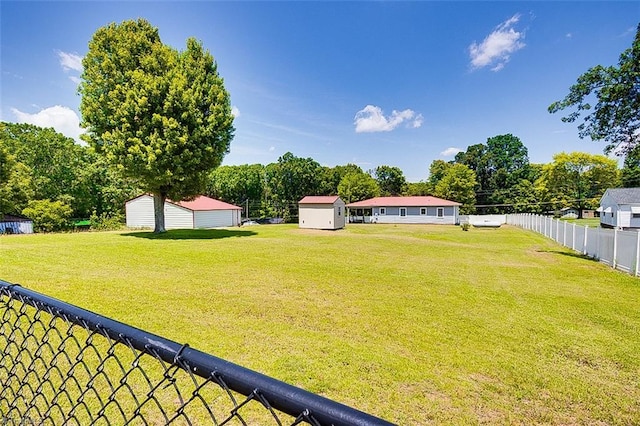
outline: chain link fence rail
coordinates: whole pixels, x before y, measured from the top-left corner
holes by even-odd
[[[386,421],[224,360],[180,344],[7,282],[0,280],[0,425],[157,425],[162,424],[185,425],[255,425],[260,424],[295,425],[303,423],[317,425],[392,425]]]

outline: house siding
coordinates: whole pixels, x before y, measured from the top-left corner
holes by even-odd
[[[425,207],[373,207],[373,213],[372,222],[379,223],[408,224],[456,224],[458,219],[458,211],[457,207],[451,206],[443,207],[426,207],[426,213],[425,215],[421,215],[419,211]],[[443,209],[443,214],[442,218],[437,216],[438,209]],[[400,216],[400,209],[406,209],[406,216]],[[380,214],[381,208],[385,208],[385,214]]]

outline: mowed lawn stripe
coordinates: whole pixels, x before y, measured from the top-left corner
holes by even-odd
[[[539,235],[511,227],[465,231],[453,226],[396,225],[349,225],[345,230],[324,232],[298,229],[295,225],[256,226],[249,228],[197,231],[172,231],[160,237],[140,232],[62,234],[0,237],[0,277],[93,311],[205,351],[401,424],[475,424],[479,422],[529,424],[632,424],[640,422],[640,332],[640,281],[576,254]]]

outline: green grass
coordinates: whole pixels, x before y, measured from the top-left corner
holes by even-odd
[[[291,224],[201,231],[172,231],[160,236],[142,232],[7,236],[0,238],[0,278],[46,294],[232,361],[400,424],[639,424],[640,416],[640,281],[565,249],[539,235],[508,226],[464,232],[453,226],[350,225],[344,230],[330,232],[302,230]]]
[[[574,223],[578,225],[589,227],[600,227],[600,218],[585,218],[581,219],[560,219],[569,223]]]

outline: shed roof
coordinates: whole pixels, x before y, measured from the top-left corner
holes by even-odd
[[[242,210],[242,208],[225,202],[208,197],[204,196],[200,196],[191,201],[181,201],[177,202],[166,200],[171,203],[188,209],[194,211],[222,210]]]
[[[409,196],[399,197],[377,197],[361,201],[348,204],[347,207],[398,207],[425,207],[460,206],[463,204],[460,203],[431,196]]]
[[[301,201],[300,199],[299,204],[333,204],[341,198],[335,194],[331,196],[305,196]]]
[[[640,204],[640,188],[610,188],[604,193],[611,197],[617,204]]]
[[[0,222],[31,222],[32,220],[26,217],[20,215],[0,214]]]

